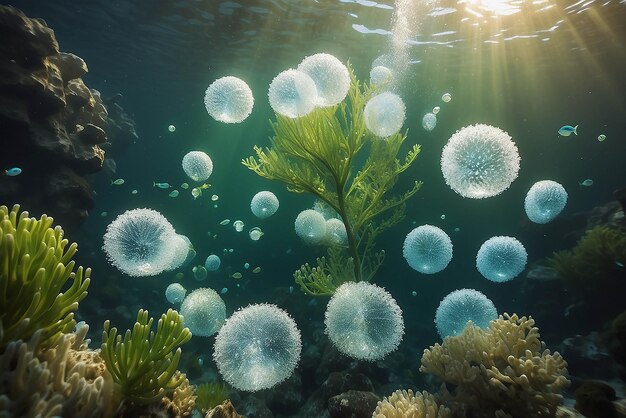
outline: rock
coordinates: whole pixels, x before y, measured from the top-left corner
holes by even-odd
[[[372,392],[364,391],[356,391],[352,390],[333,397],[328,400],[328,409],[332,418],[370,418],[376,408],[377,404],[381,399]]]
[[[107,136],[106,132],[101,128],[100,128],[90,123],[83,127],[85,128],[78,133],[80,137],[84,142],[89,143],[94,145],[99,144],[106,142]]]
[[[84,60],[74,54],[70,53],[60,52],[51,56],[51,61],[55,63],[60,69],[65,85],[71,80],[80,78],[88,72],[87,66]]]
[[[596,381],[587,381],[578,388],[575,392],[576,404],[574,408],[589,418],[617,418],[618,416],[616,409],[613,403],[616,399],[616,392],[612,387],[602,382]]]
[[[371,381],[366,375],[359,373],[354,373],[343,371],[345,372],[334,372],[329,375],[326,381],[322,384],[321,389],[322,397],[326,400],[332,397],[351,390],[373,392],[374,388]]]
[[[296,412],[303,402],[302,389],[302,383],[300,375],[296,370],[291,377],[274,388],[272,390],[270,395],[265,399],[269,407],[274,413],[284,415],[291,415]]]
[[[246,418],[273,418],[274,416],[263,400],[254,394],[250,394],[237,405],[237,407],[242,413]]]
[[[205,416],[205,418],[243,418],[243,416],[238,414],[235,409],[230,400],[226,400],[221,404],[209,411]]]

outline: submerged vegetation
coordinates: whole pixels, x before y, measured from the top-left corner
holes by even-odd
[[[271,123],[274,134],[269,148],[254,147],[257,155],[243,160],[245,166],[262,177],[284,183],[290,191],[297,193],[309,193],[325,203],[338,213],[346,227],[347,249],[332,245],[328,251],[328,257],[319,257],[315,268],[306,264],[294,273],[295,280],[307,294],[316,296],[333,294],[336,288],[346,281],[370,281],[384,260],[384,251],[375,251],[375,240],[380,233],[404,218],[404,202],[419,190],[421,183],[416,180],[412,188],[400,195],[390,197],[390,192],[396,183],[398,176],[409,168],[419,153],[420,145],[413,145],[401,162],[397,157],[406,138],[406,133],[396,133],[384,139],[375,138],[366,128],[364,120],[364,108],[375,89],[361,85],[350,69],[351,83],[347,99],[337,105],[316,109],[306,115],[295,119],[278,115],[276,121]]]

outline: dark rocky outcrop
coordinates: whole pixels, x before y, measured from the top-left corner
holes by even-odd
[[[85,85],[80,77],[87,73],[87,64],[75,54],[60,52],[54,33],[43,20],[29,18],[13,7],[0,6],[0,127],[0,171],[19,166],[23,173],[16,177],[0,176],[0,202],[7,204],[19,203],[33,214],[47,213],[67,231],[72,231],[84,220],[93,205],[93,193],[84,176],[100,171],[104,158],[104,152],[100,147],[107,139],[106,129],[108,112],[99,95]]]

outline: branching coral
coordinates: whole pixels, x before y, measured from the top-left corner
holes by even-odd
[[[161,402],[165,409],[169,411],[174,418],[179,418],[191,415],[195,406],[197,397],[194,392],[194,387],[190,385],[189,381],[183,373],[177,371],[174,377],[177,379],[183,378],[182,382],[174,391],[163,398]]]
[[[469,324],[461,335],[453,337],[446,337],[441,345],[437,344],[424,351],[420,370],[437,376],[445,382],[456,385],[455,400],[464,403],[473,417],[491,417],[495,416],[517,418],[552,417],[562,400],[561,393],[570,383],[567,377],[567,364],[558,352],[551,354],[540,340],[540,336],[532,318],[505,315],[492,322],[486,331]]]
[[[433,395],[427,392],[418,392],[414,394],[412,390],[398,390],[378,403],[377,407],[371,418],[452,418],[450,410],[444,406],[439,406],[436,401]]]
[[[117,328],[110,328],[109,320],[104,323],[103,339],[101,354],[116,384],[116,391],[123,401],[129,401],[136,404],[150,403],[159,400],[180,386],[187,379],[184,375],[176,373],[181,354],[179,346],[191,340],[191,332],[184,327],[182,318],[177,312],[170,309],[159,319],[156,332],[152,331],[153,318],[148,316],[148,312],[141,309],[138,313],[136,322],[132,330],[127,330],[123,337],[117,334]]]
[[[14,205],[11,211],[5,206],[0,206],[0,348],[4,347],[11,341],[28,340],[37,330],[41,330],[40,343],[45,346],[57,340],[61,334],[70,332],[75,326],[73,311],[78,308],[78,304],[86,295],[90,280],[90,270],[79,267],[74,271],[75,262],[71,259],[77,251],[77,244],[73,243],[68,246],[68,240],[63,238],[64,233],[60,226],[52,227],[53,219],[43,214],[40,219],[28,218],[28,212],[19,212],[19,205]]]
[[[400,149],[406,138],[406,134],[396,133],[383,140],[373,138],[366,128],[363,113],[365,104],[374,91],[366,86],[363,90],[351,70],[351,84],[347,99],[338,105],[317,109],[302,117],[290,118],[279,115],[272,125],[274,135],[271,139],[271,147],[264,149],[255,145],[256,156],[243,160],[243,164],[261,177],[282,182],[291,192],[311,194],[327,204],[340,215],[346,229],[348,245],[348,254],[340,257],[332,253],[327,261],[320,257],[317,267],[311,268],[305,265],[294,276],[305,292],[312,295],[330,295],[340,285],[347,281],[371,280],[384,258],[373,250],[375,239],[383,230],[399,222],[404,217],[404,202],[418,191],[422,183],[416,181],[411,189],[398,196],[388,196],[400,174],[409,168],[421,150],[418,145],[413,145],[401,162],[397,157]],[[336,266],[336,263],[352,266],[351,272]],[[367,147],[367,158],[360,155]],[[357,167],[358,161],[364,161],[361,166]],[[337,273],[344,275],[336,278]],[[390,213],[386,218],[381,216]]]

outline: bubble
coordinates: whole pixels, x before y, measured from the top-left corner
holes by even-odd
[[[241,79],[231,76],[227,76],[216,80],[206,89],[204,100],[205,106],[207,111],[211,117],[218,121],[226,123],[239,123],[245,120],[250,114],[253,108],[254,100],[252,92],[248,85]]]
[[[319,53],[314,55],[307,57],[298,66],[297,70],[305,73],[312,79],[315,84],[317,92],[317,100],[316,104],[323,107],[330,106],[337,104],[344,100],[348,92],[350,85],[350,75],[348,69],[342,62],[332,55],[325,53]]]
[[[168,131],[171,132],[175,132],[176,128],[174,125],[169,125],[168,127]]]
[[[523,245],[516,239],[512,237],[502,236],[497,236],[489,239],[480,247],[476,259],[477,268],[482,275],[489,280],[495,282],[505,282],[511,280],[519,275],[524,270],[527,260],[527,253]]]
[[[207,270],[204,266],[198,265],[199,266],[195,266],[191,269],[195,279],[199,281],[205,280],[207,277]]]
[[[279,201],[275,195],[275,194],[269,191],[262,191],[255,194],[251,201],[250,207],[253,214],[258,218],[263,219],[273,215],[277,211],[279,207]]]
[[[261,229],[257,227],[253,227],[249,232],[249,236],[252,241],[258,241],[264,234]]]
[[[245,226],[243,222],[241,220],[237,220],[233,222],[233,226],[237,233],[243,231],[244,226]]]
[[[431,274],[439,272],[446,268],[452,258],[453,252],[453,246],[449,237],[444,231],[437,227],[430,225],[422,225],[412,230],[406,237],[403,247],[403,255],[409,265],[416,271],[427,274]]]
[[[213,254],[210,254],[205,261],[205,267],[207,271],[217,271],[220,267],[221,263],[221,259],[217,255]]]
[[[329,244],[332,245],[347,246],[348,241],[345,224],[340,219],[334,218],[326,220],[326,237],[325,241]]]
[[[218,294],[213,289],[207,288],[199,288],[190,293],[183,301],[180,309],[180,313],[183,317],[183,322],[185,326],[189,328],[193,336],[210,336],[214,334],[221,328],[225,321],[226,315],[226,311],[224,302]]]
[[[166,288],[165,293],[166,298],[170,303],[174,304],[182,302],[184,299],[186,294],[186,290],[181,284],[177,283],[172,283]]]
[[[405,106],[402,100],[398,95],[388,92],[384,92],[370,99],[366,105],[364,111],[364,118],[367,129],[375,135],[382,138],[388,137],[396,133],[401,129],[405,119]]]
[[[439,106],[435,106],[432,111],[433,114],[437,115],[440,111],[441,108]]]
[[[548,180],[544,180],[535,183],[527,193],[524,204],[525,211],[529,219],[533,222],[541,224],[545,224],[551,221],[562,212],[567,202],[568,195],[563,186],[555,181]]]
[[[449,103],[452,99],[452,97],[450,93],[444,93],[442,96],[442,101],[446,103]]]
[[[423,118],[422,120],[422,124],[423,128],[427,131],[431,131],[436,127],[437,121],[436,115],[433,113],[426,113]]]
[[[498,317],[496,308],[492,301],[479,291],[472,289],[460,289],[452,292],[445,297],[440,303],[436,312],[435,321],[438,332],[441,338],[458,335],[464,330],[467,325],[468,321],[481,328],[487,328],[490,322]]]
[[[213,164],[211,158],[205,153],[201,151],[191,151],[184,156],[182,162],[182,166],[185,173],[193,180],[198,182],[207,180],[213,172]]]
[[[391,70],[384,66],[380,65],[372,68],[370,72],[370,83],[375,86],[379,86],[387,84],[393,80],[393,74]]]
[[[309,209],[301,212],[297,217],[295,221],[295,230],[297,235],[304,241],[309,244],[318,244],[326,237],[326,225],[324,217],[319,213],[314,210]]]
[[[271,106],[274,111],[279,114],[290,118],[294,118],[306,115],[312,111],[316,105],[317,101],[317,92],[315,84],[311,77],[301,71],[290,69],[281,73],[274,78],[269,87],[268,97]]]

